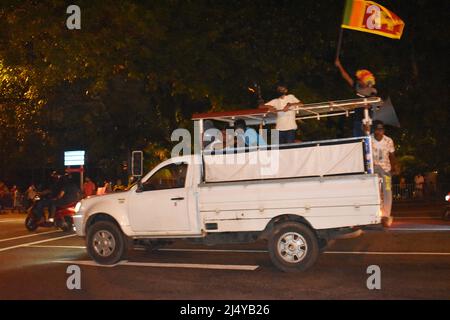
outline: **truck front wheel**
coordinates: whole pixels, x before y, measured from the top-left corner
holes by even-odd
[[[124,257],[127,251],[127,242],[124,235],[116,224],[110,221],[99,221],[94,224],[88,229],[87,236],[87,250],[90,257],[99,264],[110,265],[117,263]]]
[[[289,222],[285,222],[275,225],[268,242],[269,255],[274,265],[279,269],[285,272],[293,272],[304,271],[311,267],[316,261],[318,257],[320,249],[317,237],[311,229],[303,224],[291,221]]]

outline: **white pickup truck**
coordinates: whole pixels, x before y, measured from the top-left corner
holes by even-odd
[[[88,198],[77,204],[74,223],[77,234],[86,238],[88,254],[99,264],[114,264],[124,258],[130,245],[137,242],[153,247],[178,238],[208,244],[244,243],[262,239],[267,240],[270,257],[275,266],[284,271],[302,271],[312,266],[329,240],[338,238],[369,225],[381,224],[379,178],[371,172],[370,158],[371,152],[369,136],[356,139],[348,139],[296,144],[282,147],[278,150],[246,151],[246,155],[262,152],[271,153],[277,152],[277,171],[271,175],[261,177],[261,163],[245,161],[237,164],[215,161],[232,155],[209,154],[175,157],[158,165],[127,191]]]

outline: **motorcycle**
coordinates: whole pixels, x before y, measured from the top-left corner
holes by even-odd
[[[445,199],[447,203],[446,208],[443,214],[443,219],[446,220],[450,220],[450,191],[445,197]]]
[[[67,204],[63,206],[57,207],[54,218],[54,222],[49,221],[44,218],[43,220],[39,213],[38,205],[39,201],[42,201],[39,195],[34,198],[32,207],[29,212],[25,220],[25,227],[30,231],[35,231],[39,227],[46,227],[44,228],[56,227],[61,229],[66,232],[73,230],[73,215],[75,214],[75,210],[76,202]],[[45,214],[42,215],[45,217]]]

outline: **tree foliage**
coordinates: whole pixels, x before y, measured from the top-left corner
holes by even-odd
[[[81,11],[81,30],[68,30],[65,26],[67,2],[62,0],[25,1],[3,1],[0,5],[0,123],[1,177],[15,179],[23,168],[61,167],[62,151],[69,149],[86,149],[90,166],[108,176],[117,176],[132,149],[144,149],[150,163],[162,157],[171,146],[170,135],[173,129],[180,127],[191,128],[190,118],[193,112],[256,107],[256,97],[246,89],[257,81],[266,100],[273,98],[275,82],[286,80],[295,94],[306,102],[353,97],[353,93],[340,78],[333,64],[337,37],[344,1],[266,1],[172,0],[150,1],[126,0],[118,2],[78,0]],[[354,31],[345,31],[341,61],[351,71],[363,67],[372,70],[377,77],[378,87],[383,96],[391,96],[403,127],[389,132],[395,139],[400,156],[405,156],[411,169],[450,171],[448,137],[449,110],[447,54],[449,30],[444,4],[419,0],[415,1],[401,0],[386,5],[406,22],[404,37],[397,41]],[[343,119],[301,123],[302,139],[330,138],[350,134],[348,121]]]

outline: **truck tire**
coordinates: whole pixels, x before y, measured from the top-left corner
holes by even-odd
[[[298,272],[307,270],[315,263],[318,257],[320,249],[318,240],[315,234],[310,228],[303,224],[290,221],[281,223],[275,226],[271,233],[268,243],[269,254],[273,264],[282,271],[287,272]]]
[[[86,241],[87,252],[91,258],[99,264],[108,265],[112,265],[117,263],[124,258],[128,250],[128,241],[126,237],[115,223],[110,221],[100,221],[95,223],[88,229]]]

